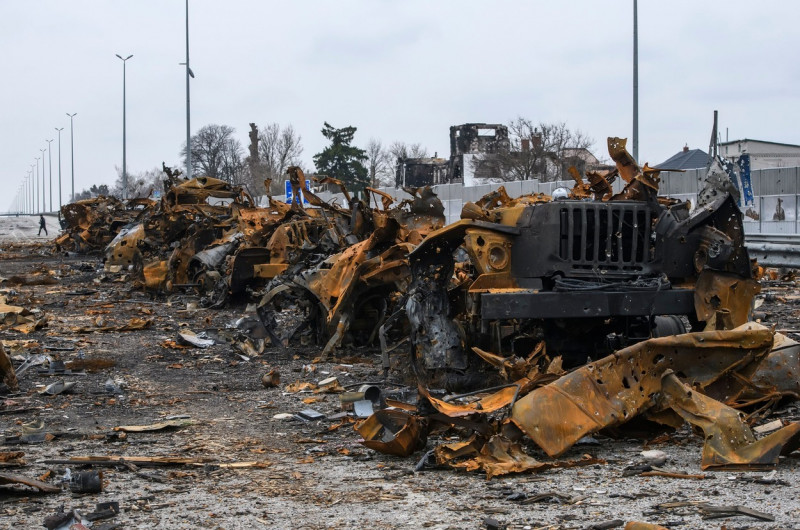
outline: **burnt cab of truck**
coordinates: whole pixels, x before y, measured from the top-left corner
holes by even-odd
[[[406,308],[411,324],[415,356],[429,370],[467,370],[472,345],[502,355],[526,356],[542,340],[550,353],[564,356],[565,365],[581,364],[589,358],[598,358],[628,344],[656,336],[682,333],[691,328],[703,328],[720,314],[731,324],[746,323],[753,296],[758,292],[745,246],[740,212],[734,200],[725,193],[691,212],[689,203],[658,197],[653,193],[640,200],[542,200],[516,203],[494,210],[491,219],[463,219],[432,234],[409,256],[414,280]]]

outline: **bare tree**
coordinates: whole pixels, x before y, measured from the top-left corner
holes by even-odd
[[[389,146],[388,150],[393,160],[409,158],[428,158],[429,156],[427,149],[423,147],[420,143],[408,144],[401,141],[395,141]]]
[[[509,131],[510,149],[509,153],[499,153],[498,157],[506,180],[526,180],[537,178],[543,181],[557,180],[565,177],[566,168],[564,162],[578,151],[592,147],[595,141],[579,130],[571,130],[564,122],[556,123],[540,123],[536,125],[528,118],[518,117],[508,124]]]
[[[264,177],[272,179],[272,194],[283,194],[283,182],[286,178],[285,174],[288,167],[294,165],[299,165],[299,158],[303,151],[300,135],[296,133],[292,125],[288,125],[283,128],[277,123],[270,123],[260,129],[259,134],[259,155],[261,166],[264,171]],[[263,182],[254,184],[258,190],[263,190]]]
[[[219,178],[233,185],[246,185],[245,174],[246,176],[246,165],[242,150],[238,140],[233,140],[238,144],[238,148],[231,148],[223,149],[221,153],[221,159],[222,161],[217,178]]]
[[[137,198],[148,197],[155,191],[163,192],[163,173],[161,168],[156,167],[152,169],[137,173],[128,173],[127,178],[127,192],[126,196],[129,198]],[[113,186],[110,190],[110,194],[115,197],[119,198],[123,198],[123,182],[121,168],[116,167],[117,174],[117,178]]]
[[[129,173],[127,177],[128,188],[127,189],[127,197],[132,198],[139,198],[151,196],[155,192],[164,193],[164,173],[161,167],[156,167],[137,173]],[[123,181],[120,167],[116,167],[117,177],[113,186],[108,190],[111,195],[119,198],[123,198]]]
[[[242,182],[244,169],[243,149],[241,143],[233,136],[235,131],[231,126],[211,124],[203,127],[191,138],[192,160],[192,171],[197,176],[203,175],[224,180],[232,184],[238,184]],[[185,166],[186,154],[186,147],[184,144],[181,153]]]
[[[372,187],[388,186],[394,183],[394,161],[390,152],[383,148],[382,141],[371,137],[365,149],[367,157],[366,163],[368,172],[368,177]]]

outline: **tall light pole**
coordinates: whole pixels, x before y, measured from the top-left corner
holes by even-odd
[[[48,150],[46,149],[40,149],[42,154],[41,159],[42,161],[41,186],[40,190],[42,199],[42,204],[39,210],[41,214],[46,208],[46,198],[45,194],[46,188],[45,182],[44,153]]]
[[[52,200],[52,162],[51,143],[53,142],[53,138],[45,141],[48,143],[48,154],[49,176],[49,211],[52,212],[53,210],[52,205],[53,207]]]
[[[34,187],[36,198],[36,209],[35,213],[38,213],[40,211],[39,202],[39,190],[38,186],[40,186],[39,179],[39,162],[40,158],[36,156],[36,183]]]
[[[185,62],[186,72],[186,150],[187,154],[186,163],[186,178],[192,179],[191,149],[190,138],[191,138],[190,117],[190,79],[195,77],[190,67],[189,56],[189,20],[188,9],[189,1],[185,0],[185,11],[186,15],[185,19],[186,37],[186,58]]]
[[[34,174],[33,171],[34,165],[31,165],[31,183],[29,187],[31,192],[30,198],[31,202],[30,213],[34,213],[34,197],[39,197],[36,195],[35,188]],[[38,172],[36,175],[38,176]]]
[[[58,133],[58,196],[59,212],[61,211],[62,203],[62,191],[61,168],[61,138],[60,134],[63,128],[54,128]]]
[[[132,54],[124,58],[120,54],[115,54],[123,63],[123,165],[122,169],[123,191],[123,199],[127,199],[128,187],[126,167],[126,61],[133,57]]]
[[[71,198],[70,202],[74,202],[75,198],[74,175],[74,151],[73,118],[77,113],[70,114],[69,112],[65,114],[70,117],[70,128],[71,150]]]
[[[633,157],[639,164],[638,146],[639,148],[638,119],[638,15],[637,0],[633,0],[633,141],[632,143]]]
[[[33,165],[31,166],[30,175],[29,187],[30,197],[30,208],[29,213],[32,214],[35,212],[34,206],[35,196],[35,175]]]

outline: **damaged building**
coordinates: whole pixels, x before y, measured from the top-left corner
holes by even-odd
[[[500,179],[503,171],[496,155],[500,153],[508,153],[510,146],[507,127],[501,124],[469,123],[450,127],[450,155],[448,159],[438,158],[409,158],[398,160],[396,172],[396,187],[411,186],[415,187],[458,182],[471,185],[474,179]]]
[[[584,147],[565,147],[557,152],[543,150],[541,133],[536,130],[530,138],[521,138],[518,149],[512,151],[508,127],[502,124],[469,123],[450,127],[450,154],[447,159],[436,156],[429,158],[406,158],[397,160],[395,186],[399,188],[405,186],[429,186],[453,183],[460,183],[467,187],[490,182],[495,183],[513,179],[509,176],[510,167],[529,165],[534,176],[549,176],[555,180],[568,179],[569,167],[574,167],[581,173],[613,170],[613,165],[606,164]]]
[[[451,182],[462,182],[466,185],[470,185],[476,179],[498,179],[502,177],[502,169],[496,155],[503,153],[507,153],[510,149],[508,134],[508,128],[501,124],[471,123],[450,127],[450,174]]]

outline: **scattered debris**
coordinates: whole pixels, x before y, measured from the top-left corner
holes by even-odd
[[[280,386],[280,372],[276,369],[272,369],[266,373],[262,376],[261,381],[262,385],[266,388],[274,388]]]
[[[17,392],[19,389],[19,385],[15,371],[11,360],[3,347],[2,343],[0,343],[0,382],[2,382],[10,392]]]
[[[426,439],[421,420],[414,416],[399,410],[386,409],[378,411],[361,423],[356,424],[355,428],[364,439],[363,444],[367,447],[388,454],[399,456],[408,456],[417,450],[425,447]]]
[[[180,344],[202,348],[207,348],[215,344],[215,340],[205,337],[203,334],[199,335],[189,330],[186,330],[178,333],[179,341]]]
[[[101,493],[103,486],[103,475],[101,471],[91,470],[85,471],[72,471],[69,481],[69,488],[74,493]]]
[[[662,466],[666,463],[668,456],[664,451],[656,450],[647,450],[640,453],[640,454],[649,465],[654,466]]]
[[[18,451],[14,451],[12,452],[0,452],[0,467],[16,467],[25,465],[24,452]]]
[[[120,426],[114,427],[114,431],[120,431],[129,433],[144,432],[151,432],[172,429],[177,429],[188,426],[194,425],[196,422],[190,419],[175,419],[166,421],[147,425],[138,425]]]
[[[252,461],[218,462],[211,458],[186,458],[165,456],[161,457],[129,456],[84,456],[65,459],[48,459],[43,462],[47,464],[62,464],[71,465],[112,467],[129,463],[141,467],[180,466],[204,466],[210,464],[223,468],[266,467],[270,464],[266,462]]]
[[[289,187],[307,199],[285,204],[268,197],[263,208],[243,189],[213,178],[182,179],[169,168],[161,200],[98,200],[70,207],[69,228],[58,241],[59,248],[104,254],[103,277],[95,280],[97,289],[71,290],[66,295],[92,303],[72,320],[45,314],[34,299],[0,299],[0,325],[5,333],[32,333],[39,341],[7,355],[0,344],[0,375],[11,393],[31,375],[60,378],[41,391],[55,397],[76,385],[62,377],[115,369],[115,360],[83,355],[110,348],[106,333],[149,330],[141,361],[172,369],[173,377],[208,377],[186,394],[203,394],[250,412],[278,408],[269,429],[309,446],[305,454],[288,462],[314,463],[322,453],[351,458],[360,451],[326,439],[326,435],[353,422],[365,448],[401,458],[424,453],[416,469],[446,468],[481,472],[489,479],[515,473],[538,473],[561,468],[610,465],[598,456],[633,419],[649,440],[620,473],[630,477],[661,477],[650,482],[711,479],[715,470],[771,470],[800,445],[800,424],[795,411],[769,421],[777,402],[800,398],[800,342],[750,321],[763,269],[750,260],[744,245],[742,217],[725,177],[717,172],[707,179],[701,207],[658,195],[659,170],[639,165],[625,149],[625,139],[608,138],[608,150],[617,168],[583,174],[573,168],[573,188],[512,198],[503,186],[462,207],[461,221],[445,226],[444,205],[429,187],[408,188],[409,199],[399,202],[375,188],[355,197],[335,178],[316,179],[316,185],[340,190],[346,204],[322,200],[298,167],[288,168]],[[174,406],[187,396],[164,398],[161,389],[146,388],[121,362],[118,371],[75,398],[49,398],[30,392],[1,412],[18,413],[43,404],[57,419],[48,432],[43,423],[15,419],[23,434],[6,436],[4,443],[35,443],[63,435],[52,428],[72,421],[55,411],[71,401],[88,400],[92,407]],[[101,492],[102,473],[76,467],[114,467],[156,483],[171,480],[165,475],[141,473],[138,467],[191,466],[210,474],[221,468],[267,467],[268,461],[218,462],[205,456],[203,442],[195,441],[167,456],[85,456],[44,462],[71,466],[70,490]],[[167,436],[124,436],[181,429],[196,422],[175,417],[147,425],[98,426],[99,433],[74,432],[75,437],[126,446]],[[660,434],[687,425],[704,434],[697,466],[708,474],[666,468],[675,434]],[[239,370],[244,383],[259,386],[252,371],[263,373],[256,403],[249,404],[218,376],[226,369]],[[694,503],[689,506],[706,518],[748,516],[768,520],[772,516],[742,507]],[[580,505],[586,497],[514,490],[502,497],[516,503],[554,502]],[[58,271],[39,270],[15,279],[19,285],[60,289]],[[246,300],[248,308],[219,326],[208,308]],[[360,347],[380,344],[383,375],[358,368],[372,352]],[[148,291],[108,297],[102,282]],[[21,453],[0,453],[0,466],[25,465]],[[153,304],[170,304],[170,322],[155,319]],[[621,528],[623,520],[596,520],[591,528]],[[276,448],[242,442],[244,450],[261,455]],[[97,519],[116,516],[120,507],[97,507]],[[81,524],[95,516],[74,511],[62,515]],[[661,528],[652,524],[631,522],[626,529]],[[403,387],[388,384],[388,373],[399,374]],[[135,311],[133,319],[116,314],[122,305]],[[776,291],[784,304],[795,303],[787,292]],[[486,527],[499,528],[505,524],[487,517]],[[284,369],[279,359],[293,359],[293,369]],[[310,476],[293,470],[291,481]],[[760,484],[781,484],[767,475]],[[140,421],[141,413],[118,422]],[[383,458],[378,469],[395,465]]]
[[[53,395],[58,395],[64,393],[72,393],[78,382],[72,381],[65,382],[62,379],[51,384],[44,388],[41,392],[42,394]]]
[[[6,489],[9,487],[14,490],[19,491],[18,486],[25,486],[29,488],[33,488],[33,493],[56,493],[61,492],[61,488],[56,486],[51,485],[39,480],[25,477],[21,475],[5,473],[0,473],[0,487]]]

